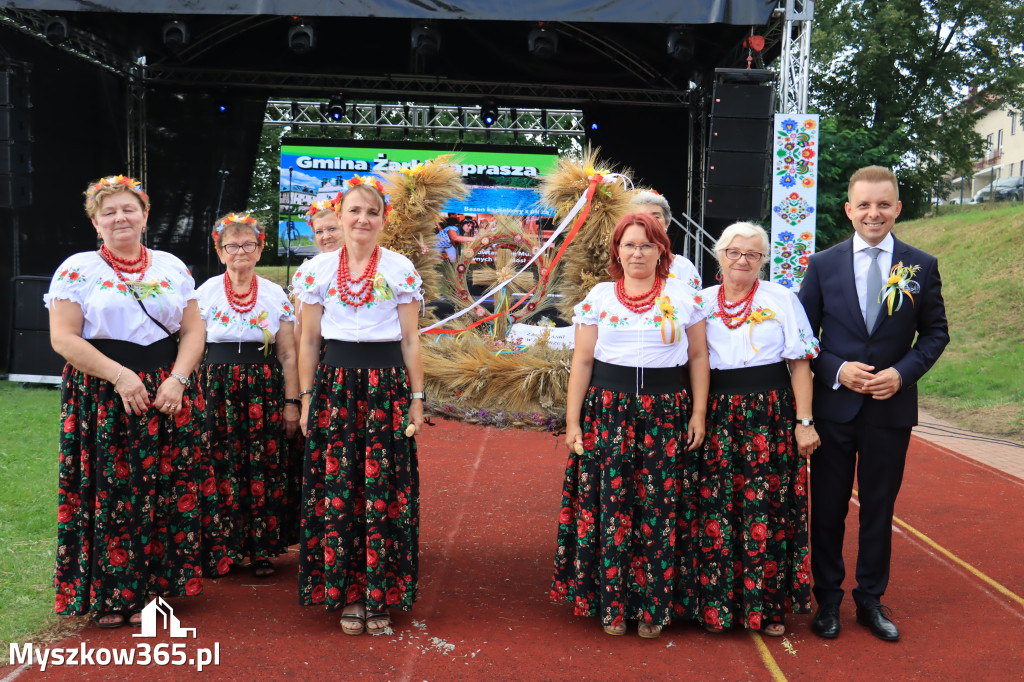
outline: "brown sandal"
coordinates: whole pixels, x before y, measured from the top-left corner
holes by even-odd
[[[362,609],[361,603],[356,612],[348,613],[342,613],[339,622],[343,633],[350,636],[357,636],[363,634],[366,630],[365,623],[366,619],[365,615],[357,612]]]
[[[366,624],[365,627],[367,633],[374,636],[385,634],[392,634],[390,614],[386,611],[377,613],[371,612],[367,612],[365,619]],[[378,623],[378,625],[370,625],[374,622]]]

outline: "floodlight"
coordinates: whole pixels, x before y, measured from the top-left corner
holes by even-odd
[[[292,52],[299,55],[307,54],[312,51],[315,46],[315,36],[313,27],[304,23],[300,23],[290,27],[287,35],[288,45]]]

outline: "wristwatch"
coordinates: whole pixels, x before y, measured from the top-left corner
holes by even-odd
[[[815,422],[812,418],[805,418],[796,420],[797,424],[805,426],[813,426]]]
[[[423,400],[425,397],[424,392],[420,391],[418,392],[412,392],[411,394],[411,398],[414,399],[418,399]]]
[[[181,374],[174,372],[170,373],[170,377],[175,379],[179,381],[185,388],[189,388],[191,383],[189,378]]]

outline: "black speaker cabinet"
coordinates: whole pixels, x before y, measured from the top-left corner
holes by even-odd
[[[0,175],[0,208],[21,208],[32,204],[32,189],[31,176],[14,174]]]
[[[49,331],[48,311],[43,302],[43,295],[48,291],[51,278],[39,276],[20,276],[12,279],[13,313],[11,329],[30,331]]]
[[[705,188],[704,209],[704,218],[718,218],[738,220],[761,220],[767,215],[767,190],[764,186],[758,187],[718,186],[710,185]]]
[[[753,119],[712,117],[710,125],[709,149],[717,151],[764,153],[769,151],[773,130],[772,119]]]
[[[14,330],[12,333],[11,354],[9,366],[9,381],[21,382],[59,383],[66,361],[51,348],[49,331],[32,331]]]
[[[714,88],[711,112],[711,117],[746,118],[767,119],[771,118],[775,108],[775,89],[770,85],[717,83]]]
[[[710,151],[708,155],[708,165],[706,177],[706,185],[728,185],[752,187],[763,187],[768,184],[769,162],[769,153],[753,153]]]

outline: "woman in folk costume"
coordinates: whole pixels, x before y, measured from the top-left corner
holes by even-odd
[[[390,633],[389,609],[410,610],[418,591],[419,484],[415,438],[423,420],[423,372],[418,339],[418,310],[422,297],[419,275],[406,257],[376,245],[389,208],[379,180],[355,176],[336,207],[345,239],[340,251],[322,254],[305,263],[295,275],[292,286],[303,306],[299,372],[302,406],[301,425],[307,436],[304,472],[300,552],[300,603],[342,611],[341,628],[346,635]],[[326,350],[321,360],[321,339],[326,340]]]

